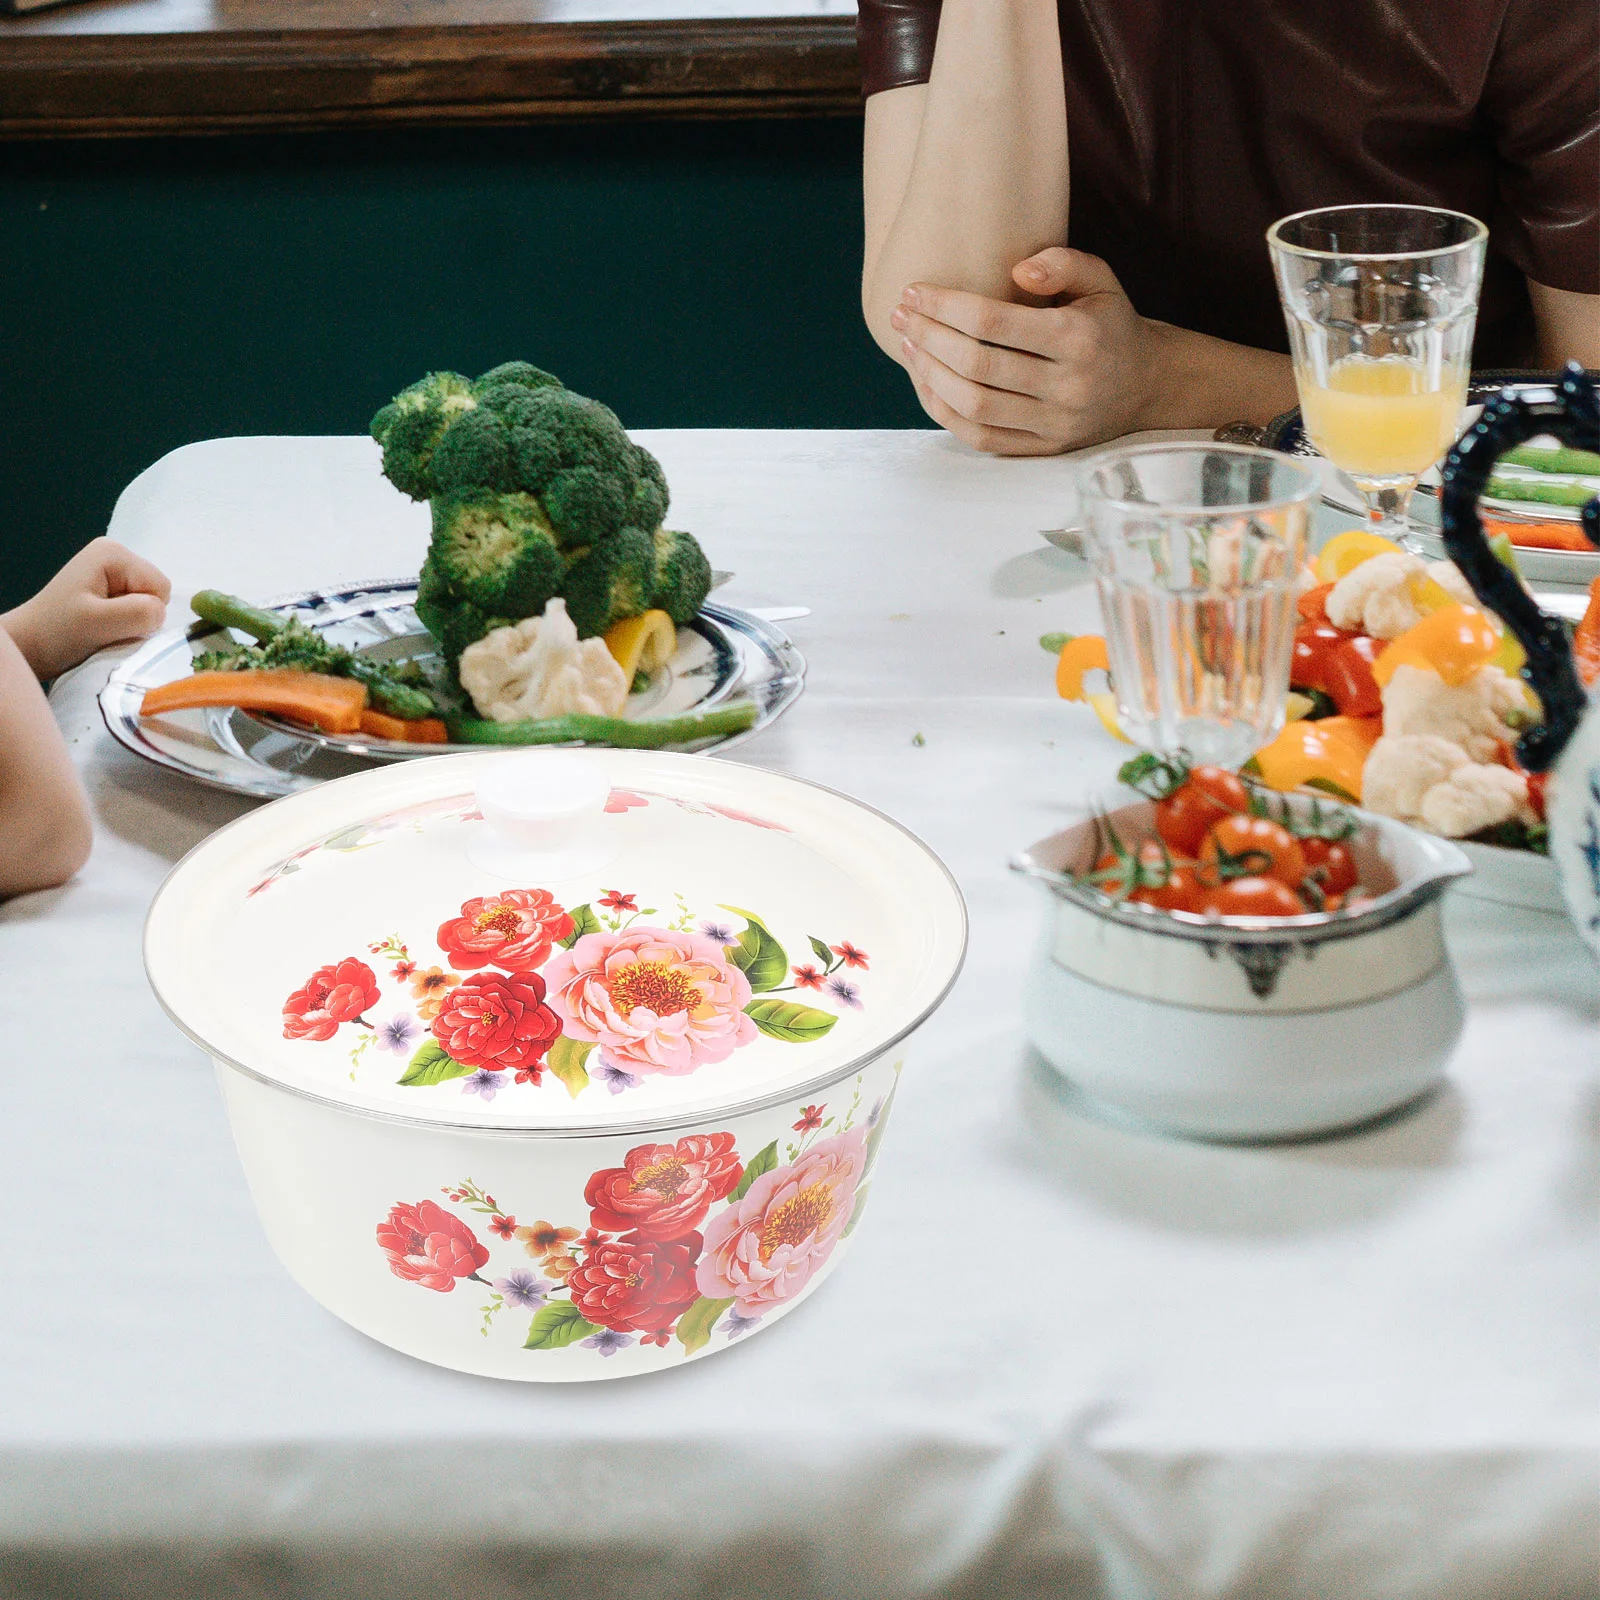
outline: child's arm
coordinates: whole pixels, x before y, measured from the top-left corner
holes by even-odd
[[[71,668],[107,645],[146,636],[162,625],[171,585],[158,568],[115,542],[101,536],[84,547],[30,600],[0,617],[0,623],[11,636],[37,678],[48,680]]]
[[[0,627],[0,898],[56,885],[71,877],[85,862],[91,849],[92,831],[88,803],[57,724],[34,672],[7,630]]]
[[[56,885],[71,877],[85,863],[93,843],[89,804],[39,681],[66,671],[106,645],[150,633],[162,623],[171,584],[157,568],[109,539],[97,538],[72,558],[36,596],[0,617],[0,898]]]

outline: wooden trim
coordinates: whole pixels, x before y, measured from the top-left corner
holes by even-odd
[[[0,138],[182,134],[418,124],[511,123],[586,118],[710,118],[860,114],[859,77],[853,18],[827,16],[723,21],[492,24],[149,33],[12,33],[0,27]]]

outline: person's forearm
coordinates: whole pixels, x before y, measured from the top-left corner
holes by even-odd
[[[84,864],[93,842],[88,804],[66,746],[42,690],[9,634],[0,628],[0,898],[63,883]]]
[[[1528,285],[1535,315],[1538,343],[1538,359],[1541,365],[1554,369],[1575,358],[1590,370],[1600,368],[1600,296],[1553,289],[1530,279]]]
[[[867,233],[862,305],[870,331],[880,346],[898,360],[901,340],[888,321],[904,286],[918,280],[1011,300],[1023,299],[1011,277],[1012,267],[1043,247],[1065,242],[1068,212],[1067,122],[1056,0],[944,0],[931,78],[922,94],[920,124],[908,135],[902,109],[878,104],[890,97],[874,96],[868,103]],[[901,150],[874,164],[874,127],[893,123]]]
[[[1238,420],[1262,426],[1298,403],[1289,356],[1229,342],[1201,333],[1146,319],[1153,338],[1160,378],[1137,425],[1144,429],[1215,428]]]

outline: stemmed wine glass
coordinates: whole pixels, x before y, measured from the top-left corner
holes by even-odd
[[[1267,236],[1286,319],[1305,432],[1314,446],[1352,479],[1365,499],[1371,529],[1415,549],[1408,509],[1418,479],[1454,442],[1466,397],[1473,335],[1488,233],[1482,222],[1460,213],[1408,204],[1344,205],[1296,214],[1274,223]]]

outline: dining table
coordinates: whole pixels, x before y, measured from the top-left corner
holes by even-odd
[[[168,870],[213,832],[261,803],[145,762],[109,738],[96,699],[123,647],[56,680],[50,699],[94,805],[95,850],[72,882],[0,905],[0,968],[12,1042],[0,1073],[0,1375],[0,1596],[5,1600],[177,1600],[216,1596],[313,1600],[643,1600],[1399,1600],[1593,1600],[1599,1543],[1600,971],[1562,914],[1449,892],[1447,936],[1469,1007],[1442,1087],[1406,1112],[1340,1136],[1264,1145],[1190,1142],[1088,1115],[1025,1041],[1020,992],[1048,899],[1009,862],[1111,796],[1125,754],[1086,706],[1058,699],[1041,635],[1099,631],[1094,583],[1084,561],[1040,537],[1071,514],[1073,460],[983,458],[940,431],[648,430],[672,487],[671,525],[692,529],[728,580],[717,600],[775,611],[810,667],[804,694],[786,715],[726,757],[828,785],[888,814],[926,840],[959,881],[971,922],[963,975],[911,1048],[867,1223],[815,1300],[758,1337],[666,1374],[571,1385],[493,1381],[421,1363],[353,1331],[300,1290],[268,1248],[236,1157],[211,1063],[162,1012],[144,980],[140,925]],[[361,436],[209,439],[166,455],[126,487],[106,531],[171,575],[173,625],[202,587],[252,598],[417,572],[430,514],[386,483],[376,445]],[[1352,524],[1323,508],[1320,533]]]

